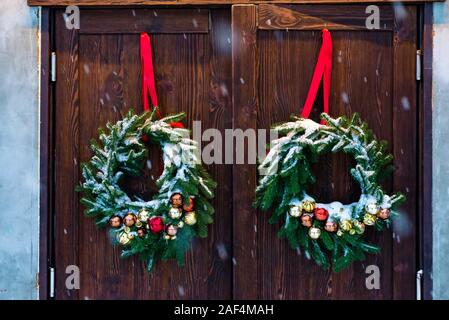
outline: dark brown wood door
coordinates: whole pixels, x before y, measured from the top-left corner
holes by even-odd
[[[90,159],[89,140],[98,135],[97,128],[105,125],[107,121],[117,121],[133,106],[138,112],[142,111],[141,93],[140,32],[145,31],[152,34],[155,68],[159,101],[163,114],[187,111],[189,127],[196,120],[201,120],[203,129],[216,128],[223,130],[231,127],[231,57],[230,10],[184,9],[122,9],[118,10],[81,10],[81,29],[67,30],[61,11],[56,12],[57,80],[56,84],[55,211],[55,249],[56,295],[57,299],[165,299],[232,298],[232,240],[229,231],[232,221],[232,167],[223,165],[212,165],[207,168],[219,184],[214,202],[216,216],[208,238],[195,241],[188,253],[185,267],[177,267],[175,263],[160,263],[152,274],[148,274],[139,258],[120,260],[120,249],[111,246],[106,230],[97,230],[92,219],[84,217],[79,202],[80,195],[73,190],[80,180],[80,163]],[[155,190],[153,182],[159,171],[156,155],[152,170],[145,173],[144,177],[128,183],[129,192],[149,199]],[[80,266],[80,290],[66,290],[65,283],[67,265]]]
[[[333,64],[330,106],[330,113],[334,116],[358,112],[380,138],[388,140],[390,149],[395,157],[393,177],[384,183],[387,190],[399,190],[407,195],[408,201],[402,208],[403,220],[400,235],[388,232],[381,235],[369,232],[368,238],[382,246],[382,255],[370,256],[364,263],[354,263],[349,269],[337,274],[326,272],[290,248],[287,241],[279,241],[276,235],[279,226],[268,225],[268,213],[255,211],[251,206],[256,180],[256,166],[234,166],[234,255],[237,262],[234,268],[235,282],[233,295],[237,298],[285,299],[388,299],[415,298],[416,244],[415,223],[417,211],[416,189],[417,185],[417,128],[415,62],[417,33],[416,28],[416,7],[406,7],[395,15],[391,6],[380,6],[380,30],[366,30],[366,6],[288,5],[235,5],[232,10],[233,28],[233,102],[235,127],[268,129],[272,124],[288,120],[291,113],[300,114],[309,87],[321,42],[321,29],[328,28],[333,36]],[[311,192],[324,202],[337,201],[348,203],[357,200],[360,195],[358,188],[352,181],[348,173],[350,159],[340,154],[324,158],[314,167],[318,182]],[[380,290],[368,290],[365,285],[366,276],[365,267],[373,264],[380,268]],[[323,108],[320,91],[312,118],[316,119]]]
[[[231,8],[109,9],[81,10],[81,30],[67,30],[61,11],[56,11],[56,28],[57,77],[55,95],[54,261],[57,299],[224,299],[228,298],[281,299],[374,299],[413,298],[415,293],[416,242],[417,128],[415,68],[417,11],[415,7],[406,7],[400,16],[395,16],[390,6],[381,7],[381,30],[365,29],[365,6],[237,5]],[[321,40],[320,31],[324,26],[331,30],[334,42],[331,115],[360,113],[379,137],[389,141],[396,168],[392,179],[385,181],[385,188],[404,191],[409,199],[402,211],[409,226],[408,233],[398,236],[390,232],[381,235],[369,234],[370,239],[381,244],[383,253],[338,274],[325,272],[291,249],[287,242],[276,238],[277,227],[268,224],[267,213],[255,211],[252,207],[257,176],[255,165],[211,165],[207,168],[218,183],[214,205],[216,209],[215,222],[207,239],[195,240],[188,254],[185,268],[173,263],[159,263],[152,274],[147,274],[143,263],[136,258],[121,260],[119,248],[112,247],[106,232],[95,227],[92,220],[83,216],[78,194],[73,190],[80,180],[80,163],[90,159],[89,141],[107,121],[117,121],[130,107],[142,111],[139,35],[143,30],[152,34],[157,87],[160,104],[164,113],[187,111],[189,126],[195,120],[202,120],[202,129],[217,128],[223,131],[228,128],[269,128],[272,123],[288,120],[291,113],[299,113],[307,92]],[[320,161],[316,167],[320,183],[311,191],[323,201],[337,200],[347,202],[355,200],[359,192],[347,173],[349,158],[336,154]],[[148,198],[156,191],[152,178],[159,172],[157,153],[151,169],[141,178],[126,182],[129,192]],[[365,267],[371,264],[379,266],[381,273],[381,289],[367,290]],[[79,266],[81,279],[79,291],[65,289],[66,268],[70,265]],[[316,100],[314,119],[322,106],[321,98]]]

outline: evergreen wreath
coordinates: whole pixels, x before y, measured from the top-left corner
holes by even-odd
[[[293,117],[293,121],[273,126],[281,138],[273,141],[273,147],[259,167],[259,172],[264,175],[260,180],[256,192],[255,206],[263,210],[273,209],[270,224],[280,220],[284,223],[278,233],[279,238],[287,238],[292,248],[302,248],[307,257],[312,257],[317,264],[327,270],[332,263],[332,268],[336,273],[349,266],[354,260],[364,261],[366,253],[379,253],[380,249],[375,245],[366,242],[364,238],[365,226],[372,226],[379,232],[390,226],[392,217],[398,214],[395,210],[406,198],[401,194],[387,195],[377,181],[384,175],[391,172],[392,155],[386,152],[386,141],[378,141],[366,123],[362,123],[357,112],[349,119],[343,116],[335,119],[324,113],[320,116],[327,124],[320,124],[308,119]],[[361,195],[359,201],[347,205],[337,202],[326,204],[316,202],[314,198],[306,193],[308,186],[316,181],[310,167],[310,162],[316,162],[319,156],[329,152],[343,152],[355,158],[356,166],[350,170],[350,174],[360,187]]]
[[[184,262],[184,256],[191,239],[196,236],[207,237],[207,225],[212,223],[214,210],[209,201],[213,197],[216,184],[201,165],[196,155],[198,148],[197,143],[189,138],[190,131],[182,127],[174,125],[185,117],[184,113],[165,117],[159,120],[155,120],[156,107],[152,112],[147,112],[137,116],[132,110],[121,120],[114,124],[108,123],[106,132],[100,128],[99,143],[95,140],[90,143],[93,155],[89,162],[82,164],[82,174],[84,181],[78,188],[84,195],[81,200],[87,216],[96,218],[96,224],[101,227],[111,225],[110,233],[113,243],[124,246],[120,257],[126,257],[137,254],[146,262],[148,271],[152,270],[157,259],[167,260],[174,257],[181,266]],[[162,148],[164,168],[162,174],[156,182],[159,192],[148,202],[135,196],[131,197],[122,190],[121,183],[125,175],[137,176],[141,174],[148,157],[148,149],[145,143],[149,140]]]

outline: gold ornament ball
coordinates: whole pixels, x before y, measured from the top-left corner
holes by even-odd
[[[369,203],[365,205],[365,211],[370,214],[375,215],[377,214],[379,210],[379,206],[375,203]]]
[[[138,216],[138,220],[142,222],[148,222],[146,221],[150,218],[150,214],[147,210],[143,209],[140,212],[139,210]]]
[[[307,213],[313,213],[316,207],[316,205],[314,201],[312,201],[306,200],[302,202],[302,209]]]
[[[181,209],[176,207],[172,207],[172,209],[171,207],[168,214],[170,218],[174,219],[178,219],[180,218],[182,214],[182,210]]]
[[[166,231],[167,235],[171,236],[175,236],[177,233],[177,229],[174,225],[170,225],[168,226]]]
[[[128,239],[132,240],[135,236],[134,232],[131,232],[127,234]]]
[[[311,227],[312,225],[312,219],[311,215],[307,214],[303,214],[301,217],[301,224],[306,227]]]
[[[137,233],[140,238],[141,238],[145,237],[145,233],[146,234],[144,229],[140,228],[142,229],[138,229]]]
[[[170,199],[172,206],[177,208],[181,207],[183,203],[182,202],[182,197],[180,193],[174,193],[170,198]]]
[[[321,230],[319,228],[313,227],[309,229],[308,233],[310,237],[311,238],[315,240],[319,238],[321,234]]]
[[[183,221],[179,221],[177,227],[179,228],[183,228],[184,224],[184,222]]]
[[[302,208],[299,206],[292,206],[291,208],[290,206],[289,212],[290,216],[295,217],[299,217],[301,214]]]
[[[111,226],[111,227],[115,228],[119,228],[121,225],[122,220],[120,216],[116,215],[112,217],[111,217],[109,222]]]
[[[124,222],[125,226],[130,227],[134,225],[137,219],[137,217],[132,213],[128,213],[124,218]]]
[[[142,222],[139,220],[138,220],[135,225],[137,225],[135,226],[139,228],[142,227]]]
[[[366,225],[370,226],[374,225],[377,219],[378,218],[374,215],[372,215],[368,213],[366,213],[363,218],[363,223]]]
[[[184,218],[184,222],[188,225],[193,225],[197,223],[197,219],[196,214],[194,211],[193,211],[186,213],[186,214]]]
[[[125,233],[129,233],[131,231],[130,227],[125,227],[124,230]]]
[[[128,239],[128,234],[124,232],[123,232],[118,235],[118,240],[121,245],[127,245],[130,241],[129,237]]]
[[[338,226],[337,225],[335,222],[331,221],[327,221],[324,228],[325,228],[325,230],[329,232],[333,232],[337,231]]]
[[[349,220],[343,220],[340,224],[341,229],[344,231],[348,231],[352,229],[352,222]]]
[[[380,210],[377,215],[379,218],[384,220],[389,218],[390,214],[390,210],[385,208],[384,208]]]
[[[354,221],[354,225],[355,231],[357,234],[363,234],[365,231],[365,224],[359,221]]]

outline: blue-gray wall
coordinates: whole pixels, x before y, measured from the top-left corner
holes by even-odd
[[[447,224],[449,212],[446,206],[449,201],[449,145],[448,141],[449,135],[449,1],[434,5],[434,46],[433,69],[433,184],[433,270],[432,274],[433,280],[433,295],[434,299],[449,299],[449,229]]]
[[[39,189],[38,168],[38,117],[39,113],[38,96],[38,9],[30,9],[26,4],[26,0],[0,0],[0,209],[0,299],[37,299],[36,276],[38,269],[38,232],[39,228],[38,211],[38,193]]]

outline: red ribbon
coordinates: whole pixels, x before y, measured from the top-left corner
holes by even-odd
[[[322,45],[319,54],[313,75],[311,83],[304,106],[302,112],[302,118],[309,118],[317,93],[322,77],[323,79],[323,96],[324,112],[329,114],[329,103],[331,79],[332,61],[332,41],[330,33],[326,28],[322,32]],[[325,120],[321,120],[321,124],[325,124]]]
[[[148,95],[150,96],[152,104],[156,111],[158,118],[162,118],[159,110],[156,90],[156,86],[154,74],[153,59],[152,54],[151,41],[150,37],[147,33],[141,32],[140,43],[141,61],[142,69],[142,95],[143,107],[144,111],[150,110]],[[174,128],[185,128],[181,122],[171,122],[170,125]]]
[[[149,105],[148,94],[150,95],[153,107],[158,109],[158,104],[154,74],[153,61],[152,56],[151,43],[150,36],[146,33],[141,33],[140,42],[141,55],[142,75],[142,95],[143,107],[144,111],[148,111],[150,109]],[[159,118],[160,116],[159,110],[157,110]]]

